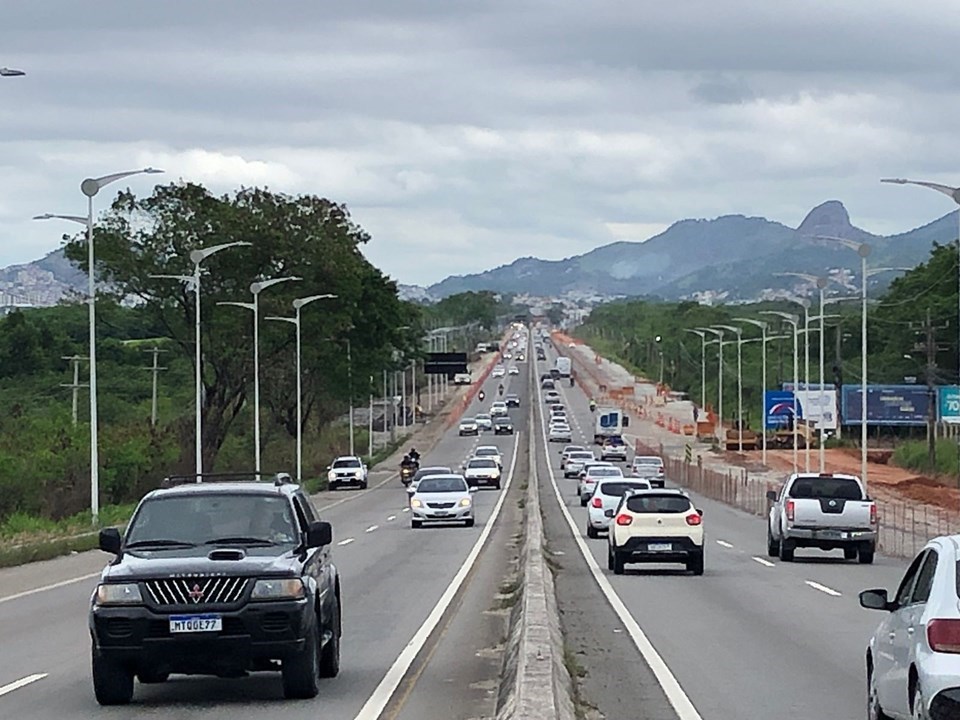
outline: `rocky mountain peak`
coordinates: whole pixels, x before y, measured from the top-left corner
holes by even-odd
[[[807,215],[798,228],[798,232],[805,235],[830,235],[842,237],[847,237],[856,228],[851,224],[848,212],[841,201],[831,200],[814,207]]]

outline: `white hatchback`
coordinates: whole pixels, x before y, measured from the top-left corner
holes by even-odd
[[[591,463],[587,465],[585,472],[581,472],[578,484],[578,491],[581,506],[586,506],[593,493],[598,482],[606,480],[624,479],[621,469],[611,463]]]
[[[492,378],[502,378],[506,375],[506,371],[503,365],[497,365],[492,372]]]
[[[548,442],[571,442],[572,438],[572,431],[569,425],[557,423],[550,426],[548,437]]]
[[[606,532],[623,495],[628,490],[651,490],[650,481],[637,479],[616,479],[611,481],[602,481],[597,484],[588,504],[588,518],[586,528],[587,538],[597,538],[599,532]]]

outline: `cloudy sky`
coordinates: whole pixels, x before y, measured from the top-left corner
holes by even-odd
[[[244,185],[266,185],[277,191],[317,193],[345,203],[373,237],[367,257],[401,282],[427,284],[451,275],[479,271],[528,255],[558,260],[616,240],[644,240],[679,219],[738,213],[763,216],[796,226],[811,207],[827,199],[842,199],[856,224],[878,234],[902,231],[930,221],[953,209],[949,199],[921,189],[879,185],[880,176],[908,176],[960,185],[960,73],[954,68],[960,23],[955,1],[849,0],[678,0],[482,0],[189,0],[97,0],[3,0],[0,4],[0,65],[27,70],[26,77],[0,78],[0,265],[32,260],[57,247],[63,224],[30,222],[38,212],[83,213],[80,179],[146,165],[162,167],[168,180],[193,180],[223,192]],[[132,190],[149,193],[151,177],[130,180]]]

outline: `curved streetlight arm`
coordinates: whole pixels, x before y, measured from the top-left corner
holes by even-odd
[[[165,172],[157,168],[148,167],[141,169],[110,174],[96,178],[87,178],[82,181],[80,187],[83,194],[90,198],[96,196],[101,189],[107,185],[127,177],[140,174],[157,174]]]
[[[251,283],[250,288],[250,292],[255,295],[268,288],[281,283],[292,281],[299,281],[304,278],[297,276],[289,276],[287,277],[275,278]]]
[[[951,187],[946,185],[925,181],[919,181],[902,178],[883,178],[879,181],[883,183],[905,185],[913,185],[920,186],[932,189],[950,197],[956,203],[960,206],[960,188]]]
[[[881,267],[879,268],[871,268],[867,270],[867,277],[871,277],[874,275],[886,272],[909,272],[915,268],[901,267]]]
[[[696,328],[704,332],[708,332],[712,334],[721,338],[723,337],[724,331],[709,327]]]
[[[822,290],[826,288],[830,281],[830,278],[805,273],[795,272],[783,272],[781,273],[775,273],[775,276],[780,277],[796,277],[815,284],[818,290]]]
[[[284,317],[276,316],[267,316],[263,319],[270,321],[286,322],[295,325],[300,324],[297,318]]]
[[[742,333],[743,328],[733,326],[725,325],[717,325],[716,327],[720,329],[729,331],[735,333],[739,338]]]
[[[335,294],[320,294],[292,300],[294,309],[298,310],[311,303],[317,300],[324,299],[333,299],[339,297]]]
[[[800,319],[797,315],[779,311],[760,311],[761,314],[779,317],[795,326],[799,325]]]
[[[253,303],[238,302],[230,301],[220,301],[216,303],[219,306],[224,306],[226,305],[239,307],[247,309],[252,311],[256,309]]]
[[[706,334],[704,331],[702,331],[695,329],[684,329],[684,331],[698,336],[702,339],[704,339]]]
[[[198,265],[211,256],[221,251],[232,247],[247,246],[251,246],[252,243],[244,241],[236,241],[194,250],[190,252],[190,260],[196,265]]]
[[[763,321],[750,318],[735,317],[732,321],[748,323],[755,326],[761,329],[762,331],[766,330],[769,324]]]
[[[149,278],[154,279],[169,279],[178,280],[192,286],[197,282],[195,276],[159,274],[154,274],[152,275],[148,275]]]
[[[849,238],[845,238],[837,236],[822,235],[809,236],[812,240],[824,240],[839,243],[850,249],[857,251],[858,255],[864,259],[870,255],[871,247],[868,243],[862,242],[858,242]]]
[[[69,221],[87,226],[87,218],[82,216],[59,214],[45,213],[33,217],[32,220],[42,220],[57,219]]]
[[[5,67],[1,67],[0,70],[0,77],[14,77],[25,76],[27,72],[17,69]]]

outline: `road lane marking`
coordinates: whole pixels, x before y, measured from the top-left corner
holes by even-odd
[[[392,521],[396,520],[396,515],[392,515],[387,517],[387,521]]]
[[[0,696],[3,696],[21,688],[48,677],[48,673],[40,673],[38,674],[33,674],[16,681],[0,687]]]
[[[357,498],[365,495],[371,491],[378,489],[399,476],[398,472],[392,472],[389,476],[379,483],[366,490],[361,490],[357,492],[350,493],[347,497],[319,507],[317,509],[318,512],[323,512],[332,508],[343,504]]]
[[[556,499],[578,547],[597,583],[630,635],[635,645],[654,674],[664,693],[680,720],[703,720],[701,716],[666,663],[657,651],[619,596],[593,556],[589,547],[581,535],[577,524],[564,501],[557,483],[550,458],[549,452],[545,450],[547,468]],[[542,423],[540,429],[545,449],[549,448],[545,429]],[[538,387],[537,392],[542,401],[542,392]]]
[[[35,588],[0,598],[0,604],[16,600],[43,592],[58,589],[73,584],[85,581],[100,576],[101,572],[92,573],[51,584]]]
[[[717,544],[725,548],[733,548],[733,545],[728,542],[721,540],[716,540]]]
[[[441,620],[472,569],[485,545],[499,515],[513,480],[518,454],[519,442],[521,433],[516,433],[509,473],[503,488],[489,518],[484,524],[481,533],[464,562],[425,621],[408,643],[353,720],[378,720],[416,658]]]
[[[379,528],[379,525],[373,525],[369,527],[364,531],[367,533],[373,532]]]
[[[768,561],[767,559],[755,556],[752,556],[752,559],[756,562],[764,566],[769,567],[775,567],[775,563]]]
[[[344,546],[354,542],[356,540],[353,538],[348,538],[338,542],[338,546]]]
[[[842,593],[814,581],[806,580],[805,584],[812,588],[831,596],[836,597],[840,597]]]

